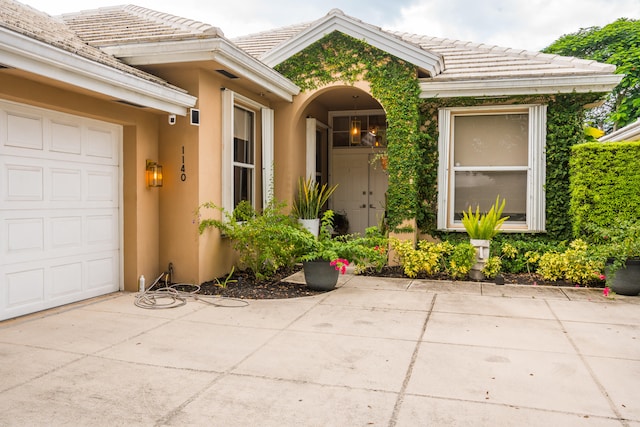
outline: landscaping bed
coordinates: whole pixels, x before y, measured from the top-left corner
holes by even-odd
[[[267,280],[259,280],[249,271],[236,271],[229,278],[223,277],[201,284],[198,294],[213,295],[244,299],[281,299],[302,297],[316,295],[324,292],[309,289],[306,285],[286,282],[285,278],[301,270],[297,267],[281,269],[271,278]],[[524,274],[504,274],[505,283],[536,286],[573,286],[565,281],[546,281],[540,276],[536,274],[522,273]],[[403,273],[401,267],[384,267],[380,272],[370,269],[361,274],[364,276],[398,278],[407,278]],[[416,279],[439,280],[451,281],[453,279],[444,273],[432,276],[419,275]],[[495,283],[495,280],[488,280],[484,283]],[[186,287],[182,289],[178,286],[179,290],[190,291]]]

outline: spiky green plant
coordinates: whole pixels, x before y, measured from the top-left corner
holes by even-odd
[[[298,194],[292,208],[295,216],[302,219],[314,219],[319,218],[320,209],[322,208],[336,189],[338,185],[330,186],[326,184],[321,185],[311,178],[305,179],[301,177],[298,184]]]
[[[467,212],[463,212],[462,223],[471,239],[489,240],[499,233],[501,225],[510,217],[501,217],[506,203],[506,198],[500,203],[500,196],[498,195],[495,202],[491,207],[487,213],[480,213],[480,209],[479,204],[476,208],[475,214],[469,207]]]

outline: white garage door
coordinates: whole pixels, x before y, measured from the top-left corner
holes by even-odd
[[[120,289],[120,235],[121,231],[120,200],[120,158],[122,139],[122,128],[116,125],[8,102],[0,102],[0,320],[13,317],[116,291]]]

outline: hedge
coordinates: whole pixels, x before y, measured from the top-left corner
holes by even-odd
[[[575,237],[583,234],[588,226],[611,227],[623,221],[637,221],[640,216],[640,142],[617,142],[603,143],[593,142],[573,146],[570,163],[571,175],[570,183],[571,199],[570,211],[573,218],[573,230]]]

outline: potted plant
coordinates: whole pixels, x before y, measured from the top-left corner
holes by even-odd
[[[300,221],[303,226],[310,231],[313,235],[317,236],[319,232],[320,218],[320,210],[326,203],[337,187],[337,185],[329,186],[326,184],[321,185],[311,178],[305,179],[301,177],[298,184],[298,194],[292,206],[292,212]]]
[[[487,213],[480,213],[480,209],[479,204],[476,208],[475,214],[469,207],[467,212],[463,212],[462,223],[470,238],[470,244],[476,248],[476,262],[469,273],[470,277],[475,280],[480,280],[484,279],[484,275],[482,271],[490,255],[490,242],[492,238],[499,233],[502,225],[509,217],[502,217],[502,213],[506,204],[505,198],[500,204],[500,196],[498,195],[495,202]]]
[[[640,294],[640,221],[633,222],[625,221],[617,223],[615,227],[606,228],[597,230],[595,236],[603,251],[603,257],[606,258],[605,273],[607,286],[611,288],[614,292],[621,295],[634,296]]]
[[[357,235],[345,235],[332,237],[334,211],[328,210],[322,215],[320,231],[317,237],[309,234],[304,246],[305,253],[300,259],[303,264],[303,271],[307,285],[311,288],[317,290],[330,290],[335,287],[340,273],[344,274],[350,264],[362,267],[369,265],[373,265],[381,269],[387,262],[386,245],[386,238],[379,233],[369,229],[364,237]]]

